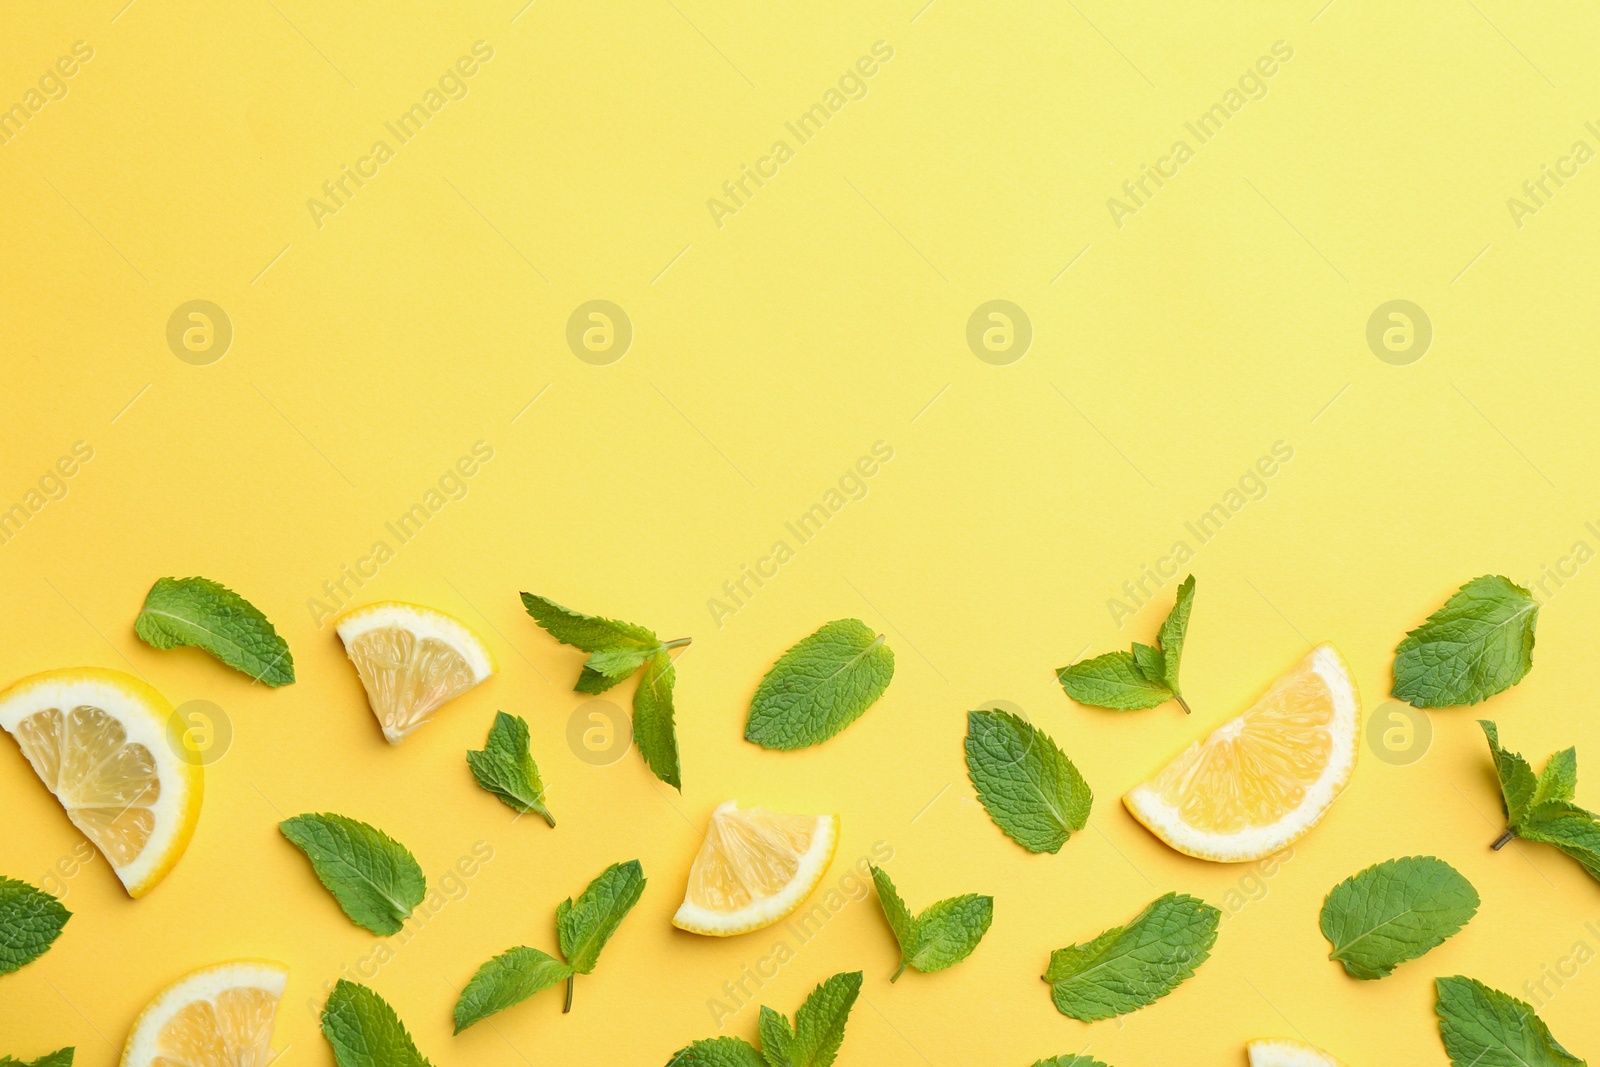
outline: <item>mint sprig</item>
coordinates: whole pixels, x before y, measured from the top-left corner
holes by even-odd
[[[1496,725],[1487,719],[1478,721],[1489,742],[1509,827],[1490,847],[1498,851],[1515,838],[1553,845],[1577,861],[1593,877],[1600,880],[1600,817],[1574,803],[1577,781],[1576,749],[1570,747],[1551,756],[1537,777],[1523,756],[1500,747]]]
[[[1475,913],[1481,900],[1469,881],[1445,861],[1434,857],[1412,856],[1376,864],[1340,883],[1328,895],[1321,910],[1320,929],[1331,945],[1330,959],[1340,961],[1352,977],[1369,980],[1386,977],[1399,963],[1418,958],[1461,930]]]
[[[675,1053],[666,1067],[831,1067],[837,1056],[851,1009],[860,991],[863,973],[858,971],[836,974],[817,986],[798,1010],[793,1024],[783,1015],[764,1005],[760,1009],[759,1029],[761,1040],[761,1051],[739,1037],[726,1037],[696,1041]]]
[[[543,951],[523,946],[514,947],[482,964],[459,996],[454,1011],[455,1033],[459,1032],[548,988],[566,982],[564,1013],[572,1010],[574,975],[591,973],[604,946],[640,898],[646,883],[638,860],[614,864],[597,876],[576,899],[568,898],[557,907],[556,920],[558,940],[565,962]]]
[[[13,972],[43,955],[60,935],[71,914],[56,897],[22,881],[0,876],[0,976]]]
[[[993,916],[993,896],[966,894],[938,901],[914,917],[899,895],[888,873],[880,867],[872,866],[871,870],[880,903],[901,951],[901,962],[889,981],[895,982],[908,967],[923,973],[939,971],[954,965],[969,956],[990,928]]]
[[[416,860],[404,846],[374,827],[342,815],[308,813],[284,820],[278,825],[285,837],[308,857],[318,878],[353,922],[382,937],[397,934],[426,893],[425,877]]]
[[[1070,697],[1082,704],[1114,710],[1145,710],[1175,699],[1187,714],[1191,710],[1179,686],[1179,669],[1194,597],[1195,578],[1190,574],[1178,587],[1174,605],[1158,631],[1156,646],[1134,642],[1130,651],[1115,651],[1057,669],[1058,682]]]
[[[560,642],[590,653],[573,688],[578,692],[598,695],[616,686],[643,667],[647,669],[634,695],[634,739],[644,760],[659,779],[682,791],[672,692],[676,674],[668,652],[691,643],[691,637],[662,641],[647,627],[577,612],[540,596],[524,592],[520,594],[526,611],[537,623]]]
[[[469,751],[466,757],[473,776],[481,787],[518,812],[540,814],[553,829],[556,823],[545,803],[545,788],[530,749],[530,732],[526,720],[498,711],[483,750]]]
[[[1529,591],[1501,576],[1486,575],[1467,582],[1397,646],[1393,669],[1392,695],[1420,708],[1474,705],[1519,683],[1531,669],[1538,607]]]
[[[768,749],[790,750],[817,745],[836,735],[862,715],[885,692],[894,672],[894,654],[884,643],[884,638],[856,618],[830,621],[785,651],[761,680],[749,709],[745,739]]]
[[[198,577],[185,578],[160,578],[152,587],[134,624],[135,634],[147,644],[162,650],[184,645],[202,649],[220,661],[271,687],[293,684],[295,678],[292,653],[265,615],[240,595],[214,581]]]

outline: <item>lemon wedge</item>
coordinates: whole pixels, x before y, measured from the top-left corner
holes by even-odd
[[[337,621],[336,630],[361,678],[371,708],[390,744],[398,744],[433,715],[443,704],[473,688],[495,672],[492,656],[484,642],[455,617],[429,608],[401,602],[380,602],[352,610]]]
[[[132,897],[141,897],[165,877],[185,851],[199,817],[204,785],[202,766],[167,732],[175,710],[161,694],[144,682],[120,672],[94,667],[43,672],[20,680],[0,694],[0,726],[13,736],[45,786],[54,794],[78,829],[101,851]]]
[[[837,848],[840,824],[838,815],[793,815],[773,812],[758,806],[740,808],[735,801],[727,801],[714,810],[702,845],[691,867],[684,901],[672,919],[673,925],[686,931],[713,936],[731,936],[766,927],[792,914],[823,879]]]
[[[1246,1046],[1250,1067],[1345,1067],[1340,1061],[1319,1049],[1294,1041],[1273,1039],[1249,1041]]]
[[[266,1067],[276,1056],[270,1046],[276,1012],[286,986],[287,968],[278,963],[258,960],[243,960],[221,963],[187,974],[164,989],[139,1015],[125,1045],[120,1067]]]
[[[1132,814],[1166,844],[1187,855],[1214,861],[1248,861],[1268,856],[1302,836],[1320,821],[1350,780],[1357,759],[1360,703],[1348,664],[1332,645],[1322,644],[1275,681],[1250,709],[1191,745],[1150,780],[1134,788],[1122,799]]]

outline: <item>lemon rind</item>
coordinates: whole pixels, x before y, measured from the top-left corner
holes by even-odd
[[[212,1001],[224,990],[236,988],[257,988],[270,993],[281,1002],[287,984],[288,968],[283,963],[262,959],[240,959],[215,964],[197,969],[176,979],[155,996],[136,1019],[124,1047],[119,1067],[146,1067],[157,1055],[155,1043],[162,1028],[182,1007],[199,1000]]]
[[[1242,862],[1266,857],[1297,841],[1319,823],[1348,784],[1357,761],[1360,701],[1349,665],[1333,645],[1325,643],[1311,650],[1301,664],[1309,663],[1328,686],[1334,703],[1331,758],[1322,776],[1307,791],[1307,801],[1281,822],[1228,835],[1196,829],[1181,820],[1176,809],[1161,798],[1149,782],[1141,783],[1122,798],[1131,814],[1167,845],[1190,857],[1220,862]]]
[[[685,899],[673,917],[672,924],[679,929],[708,936],[734,936],[771,926],[794,912],[815,889],[825,875],[837,850],[840,827],[839,815],[817,815],[818,830],[806,852],[800,858],[794,878],[777,894],[752,903],[736,912],[720,912],[698,906]],[[717,808],[719,812],[737,804],[729,800]]]
[[[162,694],[138,678],[110,669],[86,667],[43,672],[21,679],[0,693],[0,727],[13,734],[20,721],[49,707],[70,708],[86,704],[98,707],[117,718],[123,726],[129,742],[142,744],[155,758],[163,789],[152,806],[157,828],[133,862],[120,867],[105,857],[131,897],[140,898],[166,877],[186,851],[198,821],[204,793],[204,768],[179,757],[173,750],[166,730],[174,709]]]
[[[399,601],[382,601],[353,609],[336,620],[335,629],[348,652],[353,641],[367,632],[389,626],[399,626],[422,638],[436,638],[462,653],[472,671],[476,685],[495,673],[495,664],[491,652],[479,636],[455,617],[432,608]]]
[[[1309,1045],[1285,1039],[1259,1039],[1248,1042],[1246,1046],[1250,1067],[1346,1067],[1343,1063],[1328,1053]]]

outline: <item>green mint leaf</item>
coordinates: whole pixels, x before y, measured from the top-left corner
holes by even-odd
[[[9,974],[38,958],[48,950],[60,934],[71,914],[55,897],[23,881],[0,876],[0,975]]]
[[[1108,1067],[1104,1063],[1090,1057],[1082,1055],[1066,1055],[1037,1061],[1032,1067]]]
[[[521,596],[527,613],[543,628],[559,641],[591,653],[607,650],[635,649],[648,651],[661,643],[652,631],[637,625],[583,614],[564,607],[546,598],[523,592]]]
[[[632,675],[649,658],[652,650],[646,649],[627,648],[598,651],[590,655],[583,665],[584,672],[588,674],[596,674],[614,682],[621,681]]]
[[[183,645],[202,649],[220,661],[273,688],[295,682],[292,653],[264,614],[242,597],[219,583],[197,577],[180,579],[160,578],[150,590],[134,625],[136,636],[159,650]]]
[[[749,708],[745,739],[768,749],[791,750],[816,745],[836,735],[863,714],[884,693],[893,675],[895,657],[882,638],[858,619],[843,619],[829,622],[785,651],[762,679]]]
[[[586,975],[592,971],[603,948],[624,918],[640,898],[646,883],[640,863],[634,860],[610,866],[592,881],[574,902],[570,897],[557,907],[557,924],[561,950],[572,970]]]
[[[782,1016],[763,1005],[761,1014],[762,1055],[770,1067],[828,1067],[834,1062],[841,1044],[849,1014],[860,990],[863,974],[859,971],[836,974],[818,985],[809,995],[799,1010],[792,1031]]]
[[[735,1037],[697,1040],[676,1053],[665,1067],[767,1067],[755,1047],[742,1039]]]
[[[1328,895],[1321,911],[1320,928],[1332,946],[1330,958],[1341,962],[1349,974],[1358,979],[1377,979],[1389,975],[1398,964],[1420,957],[1459,931],[1474,915],[1481,900],[1473,886],[1448,863],[1433,857],[1416,856],[1387,861],[1367,868],[1336,886]]]
[[[586,665],[581,669],[579,678],[574,687],[574,691],[592,695],[599,695],[620,684],[627,679],[627,675],[610,676],[591,669]]]
[[[1500,744],[1496,725],[1490,720],[1478,720],[1479,724],[1489,742],[1502,794],[1503,804],[1508,820],[1513,826],[1520,822],[1531,804],[1537,788],[1537,780],[1528,761],[1518,754],[1503,749]]]
[[[1152,680],[1139,666],[1134,653],[1115,651],[1057,669],[1057,678],[1068,695],[1079,703],[1114,710],[1144,710],[1155,707],[1172,699],[1174,693],[1161,680]]]
[[[279,823],[280,829],[286,838],[307,855],[319,880],[330,892],[352,922],[384,937],[399,932],[415,907],[423,900],[426,890],[423,872],[414,857],[405,847],[372,826],[342,816],[325,814],[302,814]]]
[[[1592,876],[1600,880],[1600,817],[1572,802],[1577,787],[1577,757],[1572,747],[1552,755],[1536,778],[1528,761],[1519,754],[1502,749],[1495,724],[1487,720],[1478,721],[1489,741],[1508,821],[1508,832],[1492,845],[1499,850],[1514,835],[1532,842],[1551,844],[1575,860]]]
[[[633,738],[639,752],[657,778],[681,791],[681,772],[676,734],[673,695],[675,668],[667,651],[661,650],[652,656],[636,688],[633,705]]]
[[[1443,707],[1475,704],[1518,684],[1531,668],[1538,607],[1530,593],[1502,576],[1486,575],[1467,582],[1419,627],[1411,631],[1395,650],[1392,695],[1417,707]]]
[[[1148,681],[1156,685],[1167,687],[1164,680],[1166,673],[1165,657],[1159,649],[1135,641],[1132,646],[1132,654],[1137,670]]]
[[[1053,951],[1044,979],[1052,986],[1052,1000],[1061,1013],[1088,1023],[1124,1014],[1145,1007],[1176,989],[1210,955],[1222,914],[1215,908],[1192,896],[1169,893],[1152,902],[1126,926],[1111,928],[1089,942]]]
[[[997,710],[969,711],[965,749],[969,776],[985,809],[1000,829],[1032,853],[1057,852],[1070,836],[1086,824],[1092,801],[1092,792],[1074,765],[1046,735],[1018,716]]]
[[[0,1057],[0,1067],[72,1067],[75,1055],[75,1048],[67,1047],[55,1051],[30,1062],[21,1061],[8,1055]]]
[[[339,978],[321,1014],[322,1032],[332,1047],[337,1067],[433,1067],[416,1049],[410,1035],[390,1005],[366,986]]]
[[[485,1018],[520,1002],[571,977],[573,969],[546,953],[529,947],[515,947],[483,963],[461,994],[454,1009],[455,1033],[459,1033]]]
[[[1584,1067],[1585,1062],[1563,1049],[1529,1005],[1470,978],[1455,976],[1436,978],[1436,1008],[1443,1042],[1454,1067]]]
[[[913,918],[899,897],[887,872],[875,866],[871,870],[881,903],[902,952],[901,965],[890,980],[894,982],[907,967],[926,974],[948,968],[971,954],[988,930],[993,918],[993,897],[974,894],[967,894],[938,901]]]
[[[1195,593],[1195,577],[1191,574],[1185,578],[1178,588],[1174,606],[1158,632],[1158,643],[1163,655],[1165,671],[1162,681],[1176,694],[1180,692],[1179,677],[1179,667]]]
[[[468,752],[466,757],[473,775],[480,786],[496,796],[513,809],[523,813],[538,813],[554,828],[555,821],[545,804],[545,788],[530,750],[530,731],[524,719],[499,711],[491,727],[484,750]]]

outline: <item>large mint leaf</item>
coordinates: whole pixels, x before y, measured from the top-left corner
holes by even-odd
[[[981,802],[999,828],[1031,852],[1057,852],[1070,836],[1086,824],[1093,794],[1071,761],[1043,733],[1018,716],[997,710],[969,711],[965,748],[969,775]]]
[[[157,649],[168,649],[181,645],[198,647],[224,663],[271,687],[283,686],[295,681],[292,653],[265,615],[242,597],[221,584],[201,577],[159,579],[152,587],[134,625],[136,636]]]
[[[893,675],[894,655],[879,636],[858,619],[832,620],[787,650],[764,676],[751,703],[745,734],[746,739],[769,749],[791,750],[816,745],[834,736],[863,714],[885,691]]]

